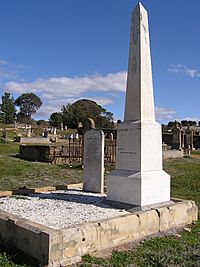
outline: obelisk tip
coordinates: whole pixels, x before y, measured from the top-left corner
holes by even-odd
[[[135,8],[135,9],[139,9],[141,12],[141,10],[145,10],[146,12],[146,10],[142,4],[141,2],[138,2]]]

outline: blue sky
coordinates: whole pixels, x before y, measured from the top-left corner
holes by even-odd
[[[131,12],[138,1],[131,0],[4,0],[0,0],[0,95],[7,91],[11,93],[15,98],[25,92],[33,92],[42,98],[43,106],[34,117],[48,119],[52,112],[60,111],[60,107],[81,98],[88,98],[96,101],[114,114],[114,119],[123,119],[129,42]],[[199,107],[200,89],[200,0],[142,0],[141,2],[149,13],[149,19],[155,100],[157,120],[161,122],[177,119],[189,119],[200,120],[200,111]]]

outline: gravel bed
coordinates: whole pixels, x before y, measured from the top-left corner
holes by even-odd
[[[60,191],[47,192],[34,194],[27,196],[20,196],[4,197],[0,198],[0,210],[2,210],[18,216],[22,218],[28,219],[34,222],[45,225],[51,227],[55,229],[59,229],[78,224],[86,222],[90,222],[115,217],[121,215],[128,214],[128,212],[124,210],[116,209],[109,207],[102,202],[106,199],[106,196],[92,193],[87,193],[77,189],[77,190]]]

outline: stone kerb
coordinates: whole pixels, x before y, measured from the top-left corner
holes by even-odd
[[[103,131],[95,129],[91,128],[93,129],[88,130],[84,135],[84,164],[83,185],[83,190],[86,191],[99,193],[103,193],[104,187],[104,135]]]
[[[147,236],[170,229],[183,226],[197,220],[198,213],[198,209],[194,201],[180,200],[175,200],[174,204],[146,211],[130,212],[130,214],[124,215],[102,220],[80,224],[58,230],[35,223],[29,220],[24,219],[0,210],[0,233],[3,240],[13,245],[32,256],[47,266],[62,267],[72,264],[81,260],[81,256],[90,253],[94,253],[108,248],[112,248],[127,243],[142,239]]]

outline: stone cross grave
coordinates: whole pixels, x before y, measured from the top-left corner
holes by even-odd
[[[193,131],[190,126],[188,126],[185,132],[186,148],[188,148],[192,150],[193,150]]]
[[[170,201],[170,176],[163,170],[162,161],[162,144],[161,125],[155,121],[154,98],[153,93],[152,70],[151,64],[150,45],[148,23],[148,17],[147,12],[139,2],[132,14],[129,55],[125,110],[124,122],[118,125],[117,139],[116,160],[115,170],[111,172],[107,180],[108,200],[125,203],[141,207],[160,204],[164,202],[167,203]]]
[[[174,149],[181,150],[182,148],[183,145],[184,147],[184,136],[183,131],[179,126],[177,122],[175,120],[175,124],[173,128],[172,129],[172,149]]]
[[[84,165],[83,186],[83,190],[86,191],[99,193],[103,193],[104,189],[104,135],[103,131],[92,128],[88,130],[87,130],[84,135]]]

